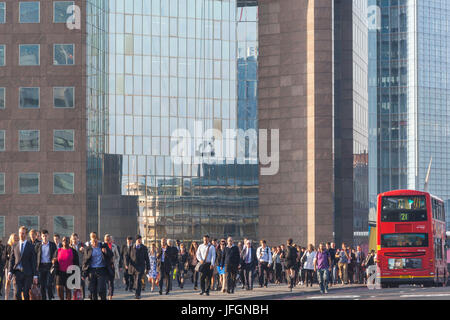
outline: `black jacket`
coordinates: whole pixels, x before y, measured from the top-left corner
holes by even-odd
[[[180,251],[178,254],[178,259],[177,257],[178,264],[178,268],[179,270],[183,270],[185,269],[185,265],[188,260],[189,255],[188,254],[186,250],[183,254]]]
[[[252,269],[256,267],[258,263],[256,255],[256,248],[255,250],[252,246],[251,251],[251,256],[250,263],[246,263],[248,262],[245,260],[247,253],[247,247],[244,247],[242,251],[240,256],[241,262],[242,265],[248,268],[250,268]]]
[[[163,272],[168,273],[172,270],[172,266],[176,263],[176,259],[174,262],[174,258],[172,253],[171,255],[171,247],[168,246],[164,256],[164,266],[162,263],[162,258],[163,252],[162,248],[159,248],[157,252],[157,272],[159,273]]]
[[[285,255],[286,263],[288,263],[293,266],[294,265],[295,265],[297,259],[298,253],[297,249],[293,246],[287,246]]]
[[[42,246],[42,242],[40,242],[36,244],[36,251],[37,261],[36,266],[37,264],[37,269],[39,272],[40,263],[41,265]],[[54,258],[55,253],[57,250],[56,244],[53,242],[49,241],[50,264],[52,261],[53,256]]]
[[[227,246],[224,251],[222,258],[221,265],[229,266],[233,266],[237,267],[239,265],[240,261],[240,257],[239,248],[236,246],[232,246],[231,248]]]
[[[125,268],[126,264],[126,258],[130,251],[127,244],[126,244],[124,245],[123,245],[120,251],[120,264],[119,262],[120,267]],[[131,247],[134,245],[131,245],[130,248],[131,250]]]
[[[138,250],[135,244],[134,244],[129,251],[126,257],[125,263],[128,267],[128,273],[131,274],[142,273],[147,272],[150,268],[150,264],[147,247],[145,245],[141,244]]]
[[[11,258],[9,266],[9,272],[13,273],[13,274],[17,272],[20,263],[23,269],[23,273],[28,276],[37,276],[36,259],[36,253],[34,245],[30,241],[26,241],[23,251],[21,256],[20,251],[20,242],[16,243],[13,247],[11,254]]]
[[[106,253],[102,252],[105,265],[110,276],[114,275],[114,271],[112,268],[112,263],[113,253],[112,251],[106,243],[100,242],[99,241],[99,246],[102,250],[104,248],[106,249]],[[85,276],[87,276],[87,274],[90,268],[91,268],[92,256],[93,249],[91,244],[89,243],[90,244],[84,247],[84,252],[82,270]]]

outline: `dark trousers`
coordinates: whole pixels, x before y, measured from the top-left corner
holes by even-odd
[[[190,265],[189,269],[190,269],[192,273],[191,277],[191,281],[193,282],[195,287],[198,287],[199,274],[195,269],[196,266]]]
[[[169,293],[172,286],[171,268],[167,268],[167,270],[164,262],[161,262],[160,282],[159,283],[160,288],[159,292],[161,293],[163,292],[164,282],[166,282],[166,293]]]
[[[134,283],[136,284],[136,288],[135,295],[136,297],[140,297],[141,296],[142,286],[142,279],[144,275],[144,273],[143,272],[139,272],[135,271],[136,272],[132,275]]]
[[[89,277],[88,275],[89,283],[89,289],[91,296],[91,300],[98,300],[99,295],[101,300],[106,300],[106,295],[107,291],[106,288],[108,273],[106,269],[107,268],[93,268],[89,269]]]
[[[313,283],[314,271],[314,270],[305,269],[305,283],[307,287],[309,283],[312,288]]]
[[[281,263],[277,263],[276,265],[275,263],[275,277],[276,281],[280,282],[281,284],[282,280],[282,267]]]
[[[108,273],[106,281],[107,279],[108,292],[108,296],[112,297],[114,294],[114,283],[115,275],[110,276]]]
[[[242,265],[240,270],[239,273],[241,282],[243,287],[245,287],[246,284],[245,279],[245,271],[243,265]]]
[[[133,287],[134,279],[132,275],[129,274],[127,269],[125,269],[124,273],[124,277],[126,288],[126,290],[134,288]]]
[[[39,267],[39,282],[41,291],[42,299],[43,300],[50,300],[54,298],[53,293],[53,291],[52,278],[50,274],[50,270],[52,265],[51,263],[41,263]]]
[[[211,279],[213,272],[213,270],[211,270],[211,264],[205,262],[203,266],[202,267],[202,271],[200,274],[200,283],[201,291],[209,293],[211,284]]]
[[[253,289],[253,283],[254,277],[253,279],[254,269],[252,265],[253,264],[248,264],[244,263],[243,265],[245,284],[248,290],[249,289]]]
[[[268,285],[269,273],[268,262],[260,262],[259,265],[259,282],[260,286],[266,286]]]
[[[29,300],[29,291],[31,288],[33,280],[33,275],[26,275],[22,272],[20,271],[16,271],[14,275],[14,279],[13,283],[14,285],[14,292],[15,300],[22,300],[22,293],[23,295],[24,300]]]
[[[225,269],[226,271],[227,291],[233,293],[235,293],[234,292],[236,285],[236,278],[238,270],[238,266],[234,265],[226,265]]]

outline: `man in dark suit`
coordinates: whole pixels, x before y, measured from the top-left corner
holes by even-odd
[[[113,255],[113,253],[106,243],[99,242],[96,233],[92,232],[90,235],[90,241],[86,246],[84,250],[83,267],[82,266],[83,278],[88,278],[89,282],[89,288],[91,300],[98,300],[99,295],[101,300],[106,300],[107,289],[106,283],[108,275],[114,274],[114,270],[111,269],[111,262]]]
[[[160,287],[159,294],[162,295],[163,287],[166,281],[166,295],[168,295],[170,291],[172,278],[170,276],[171,271],[172,267],[171,253],[166,239],[162,237],[161,242],[161,248],[158,249],[157,256],[157,271],[160,275],[160,281],[159,283]]]
[[[253,281],[254,279],[253,274],[254,274],[257,263],[256,250],[252,247],[251,242],[252,241],[248,240],[247,241],[244,248],[241,253],[241,264],[244,271],[244,274],[246,286],[246,290],[253,290]]]
[[[52,260],[57,250],[56,243],[49,241],[49,234],[47,230],[42,230],[41,235],[43,241],[36,244],[37,262],[37,269],[39,274],[39,278],[40,286],[41,290],[42,300],[53,299],[53,293],[52,278],[50,274],[50,270],[52,265]]]
[[[142,244],[142,238],[139,234],[136,237],[136,243],[132,246],[130,250],[126,257],[125,263],[128,268],[128,272],[134,279],[134,283],[136,283],[135,299],[141,299],[142,278],[147,274],[150,267],[150,263],[148,254],[148,250],[146,246]]]
[[[235,292],[234,291],[236,286],[236,278],[240,261],[240,255],[239,248],[234,245],[232,237],[227,238],[227,246],[224,251],[222,258],[221,264],[225,266],[225,281],[227,288],[227,293],[231,294]]]
[[[124,278],[126,286],[125,290],[128,291],[129,289],[130,293],[133,289],[133,277],[129,274],[128,270],[128,266],[126,264],[126,258],[130,251],[133,245],[133,237],[129,236],[127,238],[127,244],[126,244],[122,246],[121,255],[121,260],[120,264],[121,264],[124,270]]]
[[[27,228],[23,226],[19,228],[19,242],[14,245],[11,254],[9,273],[9,278],[11,281],[14,275],[14,282],[15,300],[22,300],[22,293],[24,300],[29,300],[29,293],[32,283],[38,285],[38,279],[36,261],[36,253],[35,248],[31,242],[26,240],[27,232]]]

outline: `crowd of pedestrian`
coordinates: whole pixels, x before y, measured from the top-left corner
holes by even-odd
[[[311,287],[317,283],[321,293],[326,294],[331,285],[362,284],[366,282],[368,277],[368,267],[376,263],[376,256],[373,250],[366,256],[360,246],[353,248],[344,244],[338,249],[334,243],[319,244],[317,248],[311,243],[305,248],[294,243],[290,238],[285,244],[269,247],[264,239],[257,246],[249,239],[235,243],[232,237],[220,239],[212,239],[207,235],[203,236],[201,244],[194,241],[188,245],[182,242],[163,238],[159,244],[151,243],[148,247],[144,244],[141,235],[127,237],[126,243],[120,248],[115,243],[112,235],[106,234],[101,242],[95,232],[90,233],[90,240],[85,243],[80,241],[77,234],[61,237],[55,233],[52,242],[47,230],[37,231],[20,227],[18,233],[11,235],[6,245],[0,244],[0,296],[3,288],[6,300],[13,286],[15,300],[28,300],[39,287],[39,299],[48,300],[55,299],[54,291],[60,300],[82,299],[101,300],[113,299],[115,286],[121,278],[126,291],[134,292],[135,298],[139,300],[148,283],[152,292],[157,289],[160,295],[170,294],[175,280],[181,290],[189,278],[198,294],[210,296],[210,291],[220,291],[225,294],[234,294],[238,286],[243,290],[253,290],[255,280],[261,288],[271,285],[287,285],[291,292],[294,287]],[[76,271],[76,266],[80,272],[77,287]]]

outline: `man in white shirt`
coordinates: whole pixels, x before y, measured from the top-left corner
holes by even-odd
[[[259,271],[259,280],[260,286],[262,289],[263,285],[267,288],[268,284],[269,273],[269,269],[271,265],[272,261],[272,256],[270,248],[266,245],[266,240],[261,240],[260,243],[261,246],[258,248],[256,254],[258,259]]]
[[[209,296],[210,287],[211,283],[211,278],[213,271],[215,263],[216,253],[215,247],[210,244],[208,234],[203,237],[203,244],[200,245],[196,253],[197,259],[201,265],[200,270],[201,275],[200,279],[201,291],[200,295],[207,294],[205,295]]]

